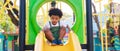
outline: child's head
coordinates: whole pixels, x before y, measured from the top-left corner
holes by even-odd
[[[55,25],[60,19],[61,17],[62,19],[62,15],[63,15],[61,10],[57,8],[53,8],[49,10],[49,15],[53,25]]]

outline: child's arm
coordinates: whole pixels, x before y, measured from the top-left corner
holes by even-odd
[[[50,28],[48,21],[44,26],[42,30],[43,32],[48,29]]]

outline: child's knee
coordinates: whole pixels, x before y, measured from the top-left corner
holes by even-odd
[[[59,30],[64,31],[67,29],[65,27],[60,27],[62,28]]]
[[[51,30],[49,29],[45,29],[44,32],[49,32]]]
[[[60,32],[61,33],[65,34],[66,32],[66,28],[65,27],[61,27]]]

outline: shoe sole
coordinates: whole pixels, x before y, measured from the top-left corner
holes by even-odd
[[[58,44],[61,46],[63,46],[63,44]]]
[[[51,46],[56,46],[58,44],[51,44]]]

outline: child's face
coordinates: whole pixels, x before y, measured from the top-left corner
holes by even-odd
[[[60,17],[56,15],[52,15],[50,18],[52,22],[53,26],[54,24],[55,26],[60,19]]]

